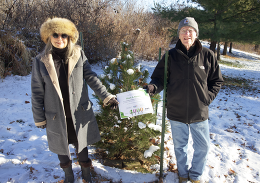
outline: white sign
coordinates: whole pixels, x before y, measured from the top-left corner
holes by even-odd
[[[149,113],[153,113],[153,110],[151,100],[149,95],[145,90],[141,89],[137,90],[134,90],[117,94],[116,94],[118,102],[119,102],[119,110],[121,119],[131,117],[145,114]]]

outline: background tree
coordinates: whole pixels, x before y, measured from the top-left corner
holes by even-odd
[[[199,38],[211,41],[210,49],[215,52],[216,44],[221,41],[228,42],[234,41],[239,42],[253,43],[256,44],[260,41],[260,37],[255,37],[259,33],[260,23],[259,25],[260,7],[260,2],[257,0],[217,0],[219,1],[211,0],[191,0],[190,2],[197,4],[197,7],[194,7],[183,4],[180,6],[176,6],[176,4],[172,4],[170,7],[163,7],[159,4],[156,4],[154,11],[156,14],[160,14],[161,16],[178,22],[185,17],[190,16],[195,18],[199,25]],[[177,35],[177,29],[174,29],[174,34]]]

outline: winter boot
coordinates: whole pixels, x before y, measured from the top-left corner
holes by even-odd
[[[187,183],[188,179],[188,178],[179,177],[179,183]]]
[[[92,183],[90,172],[90,168],[92,164],[92,163],[91,159],[87,159],[89,160],[85,162],[79,162],[80,166],[81,166],[82,174],[82,179],[84,180],[88,183]]]
[[[72,168],[72,162],[70,159],[69,163],[65,164],[60,163],[60,167],[62,168],[65,173],[65,178],[64,183],[74,183],[74,176]]]
[[[191,183],[200,183],[200,180],[194,180],[190,179]]]

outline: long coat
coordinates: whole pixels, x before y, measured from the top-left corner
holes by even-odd
[[[51,53],[46,55],[40,54],[35,58],[33,64],[31,81],[32,99],[32,107],[33,115],[36,126],[47,124],[46,129],[49,148],[52,152],[61,155],[68,155],[70,158],[66,120],[62,95],[56,71],[54,65],[52,55]],[[75,47],[73,56],[68,60],[68,76],[69,96],[71,113],[74,126],[78,140],[79,147],[77,152],[81,152],[85,147],[94,143],[100,140],[100,135],[97,123],[92,108],[92,103],[89,98],[87,88],[85,82],[89,85],[100,99],[106,104],[114,95],[109,94],[98,78],[96,73],[92,71],[90,66],[84,53],[79,46]]]

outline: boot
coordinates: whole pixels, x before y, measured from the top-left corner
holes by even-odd
[[[191,183],[200,183],[200,180],[196,180],[190,179]]]
[[[84,180],[88,183],[92,183],[90,172],[90,168],[92,164],[92,163],[91,159],[87,159],[89,160],[85,162],[79,162],[80,166],[81,166],[82,174],[82,179]]]
[[[70,159],[69,163],[65,164],[60,163],[60,166],[63,170],[65,174],[65,178],[64,183],[74,183],[74,176],[72,168],[72,162]]]
[[[189,178],[179,177],[179,183],[187,183],[188,179]]]

